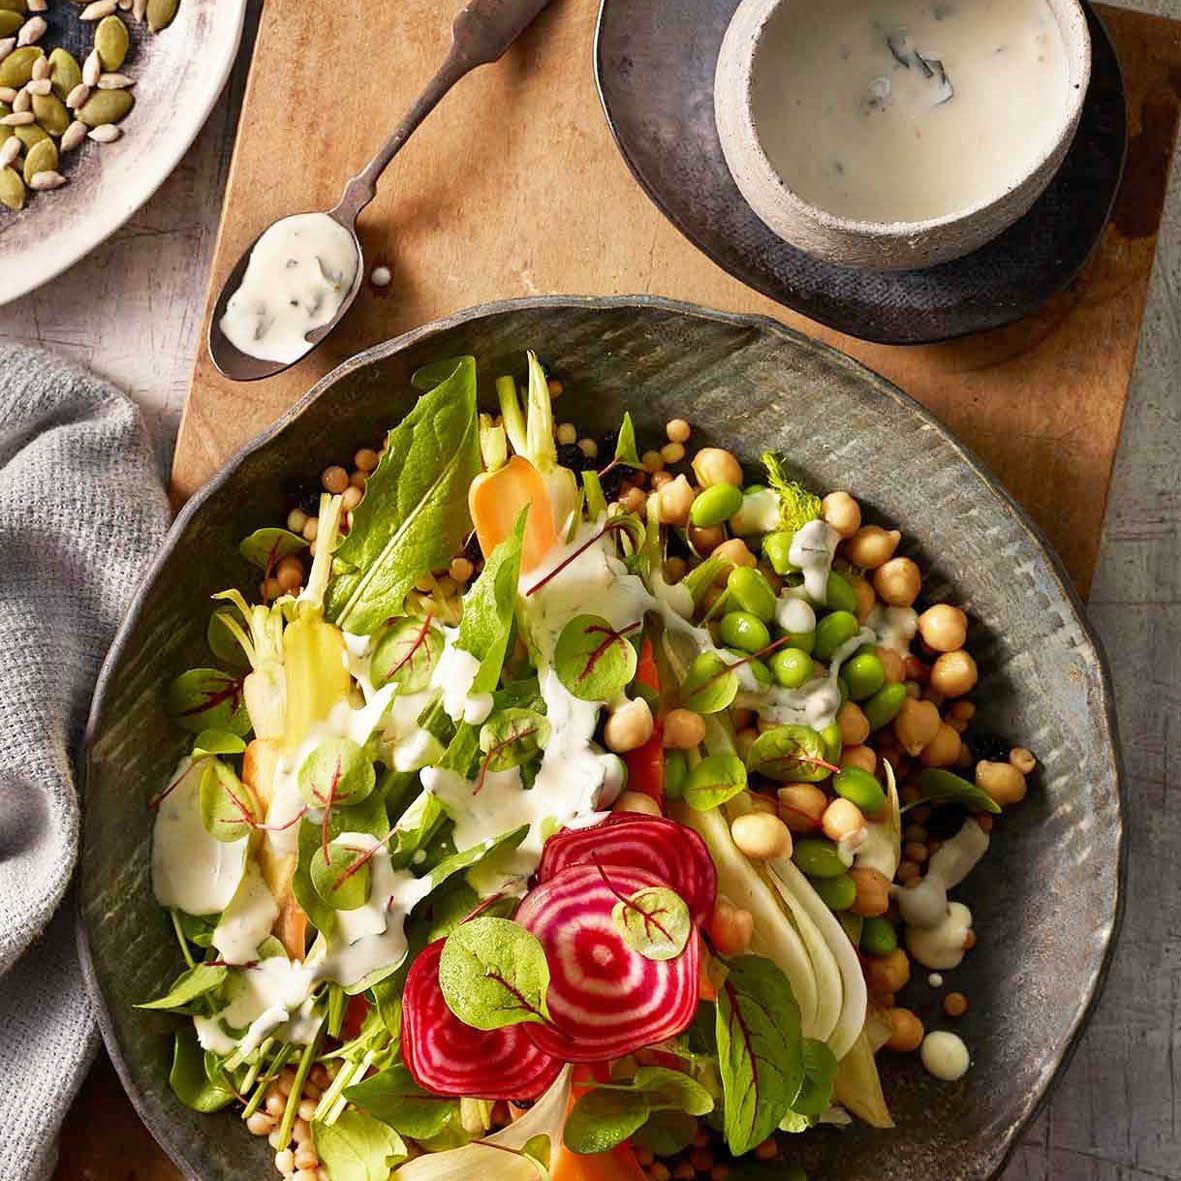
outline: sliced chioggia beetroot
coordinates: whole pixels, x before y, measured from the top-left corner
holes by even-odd
[[[563,830],[546,841],[537,877],[543,883],[571,865],[599,864],[609,869],[619,867],[646,871],[679,894],[688,906],[695,923],[704,925],[714,907],[717,893],[717,875],[714,863],[704,842],[696,832],[672,820],[638,813],[614,813],[603,823],[591,828]]]
[[[691,1023],[698,1002],[699,934],[693,929],[681,953],[671,960],[651,960],[628,946],[613,916],[616,904],[645,888],[667,887],[667,882],[644,870],[614,866],[576,865],[564,869],[529,892],[514,919],[540,939],[552,975],[547,995],[550,1023],[521,1026],[534,1045],[552,1056],[574,1062],[610,1061],[678,1035]]]
[[[558,1076],[564,1064],[531,1042],[525,1035],[522,1024],[485,1032],[468,1026],[451,1012],[438,985],[438,971],[444,940],[429,945],[415,961],[407,977],[403,1000],[402,1053],[405,1064],[419,1085],[433,1093],[447,1096],[505,1100],[532,1100],[546,1091]]]

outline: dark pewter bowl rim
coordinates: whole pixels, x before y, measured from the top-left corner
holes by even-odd
[[[567,308],[583,310],[648,309],[767,332],[822,356],[869,381],[884,396],[903,406],[941,436],[1011,514],[1044,559],[1049,577],[1072,611],[1074,621],[1094,651],[1099,672],[1098,687],[1116,781],[1117,866],[1114,908],[1102,962],[1084,988],[1082,1005],[1052,1066],[1053,1072],[1042,1091],[1008,1130],[1009,1141],[993,1175],[998,1177],[1071,1059],[1106,983],[1123,919],[1127,852],[1124,824],[1124,776],[1110,674],[1102,645],[1087,619],[1085,608],[1058,557],[1034,521],[972,451],[959,441],[935,415],[892,383],[848,355],[767,317],[723,312],[686,302],[648,295],[597,297],[555,295],[490,302],[461,310],[357,353],[326,375],[275,422],[243,446],[182,507],[140,583],[100,671],[85,733],[83,756],[84,780],[89,781],[92,747],[98,732],[115,667],[132,641],[152,585],[168,562],[189,523],[232,477],[247,456],[267,447],[282,431],[347,374],[446,331],[511,312],[543,308]],[[181,1171],[193,1181],[211,1181],[192,1167],[172,1137],[172,1125],[160,1116],[150,1098],[140,1090],[121,1051],[95,967],[79,891],[75,890],[78,953],[102,1038],[125,1091],[143,1123]],[[86,791],[80,800],[85,813]]]
[[[1054,273],[1037,304],[1017,307],[955,326],[903,335],[825,312],[808,295],[796,295],[784,289],[765,268],[726,258],[719,236],[703,235],[686,223],[665,199],[663,187],[647,174],[620,127],[609,96],[604,57],[605,28],[609,7],[622,7],[622,0],[598,0],[592,55],[595,85],[606,124],[616,147],[634,180],[663,217],[695,248],[733,278],[784,307],[819,324],[868,343],[909,346],[941,344],[1009,326],[1035,314],[1046,302],[1067,289],[1096,253],[1114,211],[1124,179],[1131,136],[1126,104],[1126,85],[1122,62],[1105,22],[1091,0],[1079,0],[1091,37],[1091,87],[1095,82],[1094,60],[1099,52],[1108,55],[1125,108],[1115,178],[1106,197],[1102,218],[1082,254],[1063,266],[1060,260],[1052,264]],[[993,244],[987,242],[976,251],[939,266],[956,266]],[[821,264],[836,271],[847,269],[821,259]],[[1083,101],[1084,118],[1091,97],[1090,88]],[[737,201],[746,202],[731,179]],[[711,74],[710,120],[714,121]],[[775,232],[764,226],[765,232],[774,239]],[[1073,142],[1068,149],[1067,156],[1078,146]],[[1046,187],[1055,185],[1057,172]]]

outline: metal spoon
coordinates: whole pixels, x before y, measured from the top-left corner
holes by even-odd
[[[356,275],[333,320],[307,334],[308,349],[298,360],[302,360],[331,333],[353,304],[364,277],[363,252],[355,229],[360,211],[374,198],[378,179],[407,140],[449,90],[475,67],[497,61],[537,16],[550,0],[470,0],[453,21],[451,46],[445,61],[399,124],[364,169],[348,183],[338,204],[327,213],[352,235],[357,253]],[[297,363],[261,360],[243,353],[226,338],[220,327],[230,297],[238,290],[259,234],[237,262],[221,288],[209,323],[208,350],[218,370],[230,379],[248,381],[272,376]]]

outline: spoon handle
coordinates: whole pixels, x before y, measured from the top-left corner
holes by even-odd
[[[363,170],[349,181],[339,203],[330,214],[349,227],[358,214],[374,197],[378,180],[393,158],[448,91],[473,68],[498,60],[547,4],[550,0],[470,0],[453,21],[451,47],[444,62],[408,111]]]

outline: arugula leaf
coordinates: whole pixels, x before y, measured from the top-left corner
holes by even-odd
[[[553,657],[554,671],[565,688],[574,696],[584,701],[599,702],[612,700],[629,684],[635,675],[637,664],[636,648],[626,634],[641,627],[639,622],[619,632],[605,618],[589,614],[575,617],[564,626],[558,638]]]
[[[404,1064],[398,1062],[384,1070],[344,1090],[344,1097],[403,1135],[418,1140],[429,1139],[440,1134],[448,1122],[458,1110],[458,1100],[433,1095],[419,1087]]]
[[[243,736],[251,731],[251,722],[244,705],[242,679],[216,669],[198,668],[184,672],[172,682],[167,692],[165,708],[172,720],[183,729],[195,733],[215,729]]]
[[[817,782],[824,779],[832,773],[823,739],[819,733],[808,726],[799,724],[787,724],[762,733],[752,745],[747,757],[747,770],[784,782]]]
[[[180,975],[164,996],[152,1001],[136,1005],[140,1009],[189,1013],[194,1011],[194,1003],[221,988],[227,980],[228,972],[226,966],[198,964]]]
[[[222,1081],[216,1067],[216,1057],[202,1050],[191,1025],[187,1024],[175,1033],[173,1059],[169,1077],[170,1086],[180,1101],[193,1110],[206,1114],[215,1112],[227,1106],[236,1096]]]
[[[370,661],[370,675],[375,687],[395,682],[403,693],[414,694],[427,688],[443,651],[444,641],[442,633],[427,619],[406,617],[392,621],[379,632]]]
[[[448,1007],[464,1023],[481,1030],[491,1030],[519,1023],[545,1023],[548,1019],[546,996],[550,975],[544,952],[536,937],[508,919],[481,916],[459,926],[446,940],[439,963],[439,984]]]
[[[804,1074],[800,1013],[787,977],[771,960],[749,954],[726,962],[728,974],[719,991],[716,1014],[716,1030],[724,1098],[724,1130],[727,1143],[735,1156],[748,1152],[774,1132],[801,1088]]]
[[[322,1163],[335,1181],[388,1181],[392,1168],[408,1156],[405,1144],[395,1130],[364,1112],[346,1109],[333,1123],[314,1122],[312,1128],[314,1145]]]
[[[476,400],[476,368],[472,356],[456,359],[449,374],[419,400],[413,409],[388,436],[386,453],[367,481],[365,497],[353,512],[352,527],[333,555],[340,568],[327,588],[326,615],[344,630],[369,635],[388,618],[401,613],[406,593],[425,572],[443,567],[459,549],[470,527],[466,490],[480,470]]]
[[[699,811],[707,811],[726,802],[745,790],[747,783],[747,772],[740,758],[732,754],[717,754],[706,757],[692,769],[684,785],[683,799],[693,808]]]
[[[658,961],[675,959],[684,949],[692,931],[692,922],[687,905],[675,891],[664,887],[645,887],[618,901],[612,911],[613,921],[625,944],[631,949],[648,959]]]
[[[563,1130],[563,1139],[567,1148],[578,1154],[593,1154],[611,1151],[632,1136],[649,1118],[650,1110],[646,1095],[633,1090],[597,1087],[580,1097],[570,1112]]]
[[[282,528],[266,527],[256,530],[239,544],[239,551],[246,560],[268,574],[272,573],[282,558],[306,549],[309,543],[302,537]]]
[[[1001,812],[1001,808],[984,790],[949,771],[936,768],[927,768],[920,774],[918,786],[924,800],[950,800],[972,809],[987,811],[996,814]]]
[[[803,1078],[799,1092],[791,1103],[791,1111],[799,1115],[813,1117],[821,1115],[832,1106],[833,1086],[838,1067],[838,1060],[825,1042],[805,1037],[802,1044]]]
[[[739,685],[738,675],[732,671],[730,664],[717,652],[701,652],[693,661],[680,687],[681,701],[684,707],[703,714],[718,713],[728,708],[737,696]]]
[[[479,747],[485,756],[481,766],[485,772],[508,770],[533,758],[548,744],[551,734],[551,727],[546,717],[532,710],[519,708],[510,708],[494,714],[479,730]]]
[[[629,412],[625,412],[622,424],[618,435],[614,458],[615,463],[636,469],[643,468],[638,452],[634,423]]]

